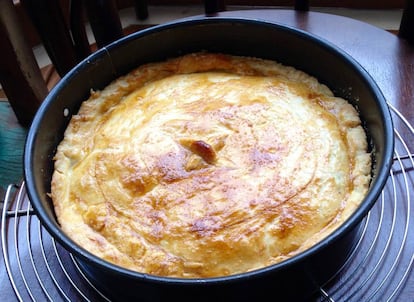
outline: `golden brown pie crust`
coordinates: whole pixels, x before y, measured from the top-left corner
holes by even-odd
[[[371,158],[367,148],[367,139],[357,112],[346,100],[334,96],[328,87],[301,71],[269,60],[210,53],[194,53],[160,62],[143,65],[113,82],[101,91],[92,91],[89,99],[83,102],[78,114],[74,115],[57,150],[51,192],[57,218],[64,232],[88,251],[125,268],[154,275],[189,278],[217,277],[249,271],[282,261],[307,249],[328,235],[353,213],[365,196],[370,182]]]

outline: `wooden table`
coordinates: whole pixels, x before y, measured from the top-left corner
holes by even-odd
[[[392,108],[397,110],[402,115],[402,119],[395,114],[395,129],[404,139],[409,150],[414,150],[412,125],[414,125],[414,46],[403,40],[396,35],[368,24],[345,17],[313,12],[300,12],[289,10],[264,10],[235,11],[221,12],[217,16],[239,16],[266,20],[295,27],[315,34],[341,48],[355,59],[364,67],[377,83]],[[21,180],[21,160],[22,148],[25,135],[25,130],[17,126],[11,111],[2,103],[0,109],[0,138],[1,142],[0,165],[1,171],[0,186],[4,189],[7,184]],[[398,301],[412,301],[414,296],[414,270],[406,268],[412,266],[412,262],[400,264],[407,270],[407,281],[398,297]],[[413,165],[412,160],[403,169],[406,189],[402,200],[408,200],[408,207],[412,203],[409,196],[414,196],[413,183]],[[13,293],[12,288],[3,281],[0,285],[0,300],[9,301]],[[406,248],[408,261],[413,259],[413,241],[412,233],[409,233]],[[396,236],[404,236],[404,228]],[[409,222],[409,229],[414,230],[413,223]],[[384,207],[390,205],[385,198]],[[411,217],[412,211],[405,209]],[[408,128],[404,122],[405,118],[408,123]],[[0,276],[5,272],[0,271]],[[378,278],[379,283],[383,278]]]

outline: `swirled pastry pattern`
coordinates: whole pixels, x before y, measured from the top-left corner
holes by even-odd
[[[78,113],[73,116],[56,153],[51,195],[59,223],[67,234],[87,250],[113,263],[132,270],[162,276],[197,278],[222,276],[249,271],[280,262],[311,247],[337,228],[358,207],[370,186],[371,158],[367,148],[367,139],[357,112],[346,100],[334,96],[329,89],[307,74],[293,68],[268,60],[209,53],[195,53],[161,62],[143,65],[113,82],[101,91],[92,91],[90,98],[83,103]]]

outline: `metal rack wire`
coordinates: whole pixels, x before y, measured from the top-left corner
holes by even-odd
[[[357,245],[341,269],[325,284],[320,287],[320,294],[315,301],[412,301],[414,294],[414,223],[413,219],[414,203],[410,194],[414,179],[414,156],[408,142],[414,141],[414,130],[401,113],[389,104],[394,119],[402,128],[401,132],[395,130],[395,148],[394,163],[386,185],[380,197],[363,222],[363,231]],[[7,190],[2,213],[1,232],[2,254],[10,286],[9,299],[14,295],[17,301],[111,301],[88,280],[79,267],[75,258],[56,242],[47,232],[34,214],[26,194],[24,182],[20,185],[10,185]]]

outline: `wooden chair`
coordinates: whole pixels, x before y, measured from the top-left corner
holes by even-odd
[[[72,67],[92,51],[87,38],[83,20],[86,12],[92,27],[98,47],[102,46],[123,36],[121,24],[116,7],[115,1],[85,1],[80,0],[66,1],[44,0],[35,1],[29,0],[22,0],[20,4],[24,10],[30,17],[52,62],[55,69],[60,77],[67,73]],[[1,84],[20,124],[26,127],[30,126],[31,121],[39,106],[49,90],[45,83],[32,51],[31,45],[28,43],[12,0],[0,0],[0,37],[4,43],[0,49],[1,71]],[[145,9],[143,14],[141,9],[146,7],[143,0],[135,1],[141,18],[145,18]],[[65,9],[69,12],[69,18],[65,17],[62,5],[70,5]]]
[[[120,19],[116,0],[70,0],[21,0],[23,7],[30,17],[41,38],[43,44],[59,76],[63,76],[81,60],[91,53],[94,49],[89,45],[84,26],[85,16],[89,20],[96,42],[96,47],[99,48],[123,36],[124,34]],[[0,37],[4,43],[0,49],[1,71],[1,84],[20,124],[28,127],[37,109],[48,92],[49,88],[44,81],[30,46],[25,39],[25,34],[22,30],[12,0],[0,0]],[[402,38],[414,44],[414,1],[407,0],[398,34]],[[252,3],[252,1],[244,1],[204,0],[205,15],[213,15],[221,11],[225,11],[227,4]],[[135,0],[130,2],[134,7],[137,19],[145,19],[148,15],[148,4],[146,0]],[[310,7],[310,0],[294,0],[291,7],[298,11],[308,11]],[[62,4],[67,4],[69,13],[65,15]],[[272,1],[257,1],[253,3],[272,3]]]

